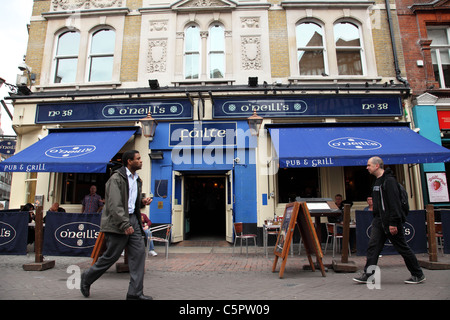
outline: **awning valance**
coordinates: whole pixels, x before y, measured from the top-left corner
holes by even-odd
[[[106,172],[106,167],[112,158],[139,128],[137,127],[117,127],[115,128],[82,128],[53,130],[44,138],[4,161],[0,163],[0,171],[7,172],[51,172],[96,173]]]
[[[281,168],[290,168],[334,166],[365,166],[369,158],[373,156],[380,156],[386,164],[400,164],[437,163],[450,161],[450,151],[411,130],[407,124],[396,124],[337,124],[294,126],[267,125],[271,136],[272,142],[277,154]]]

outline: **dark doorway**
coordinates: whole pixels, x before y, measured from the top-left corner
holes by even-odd
[[[185,240],[224,240],[226,229],[226,216],[225,212],[226,208],[225,199],[225,176],[185,176]]]

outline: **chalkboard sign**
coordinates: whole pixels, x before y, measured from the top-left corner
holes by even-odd
[[[299,208],[299,202],[287,204],[285,210],[282,222],[277,241],[275,248],[275,255],[283,257],[287,254],[291,241],[298,212]]]
[[[301,235],[303,244],[305,248],[312,271],[315,271],[315,267],[310,254],[315,254],[323,276],[326,276],[322,260],[323,255],[321,249],[320,243],[317,237],[306,202],[294,202],[286,205],[285,211],[274,251],[275,257],[272,269],[274,273],[280,256],[282,261],[279,273],[279,277],[282,278],[289,253],[289,250],[296,223]]]

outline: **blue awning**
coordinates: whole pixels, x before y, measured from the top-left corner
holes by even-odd
[[[0,171],[7,172],[50,172],[93,173],[102,173],[106,172],[106,168],[111,159],[139,128],[136,127],[116,127],[118,128],[96,129],[84,129],[86,128],[52,130],[47,136],[32,145],[0,163]]]
[[[273,145],[276,151],[281,168],[291,168],[337,166],[365,166],[369,158],[373,156],[380,156],[386,164],[440,163],[450,161],[450,150],[443,147],[423,137],[404,124],[374,125],[348,125],[337,124],[320,126],[316,125],[299,126],[294,127],[278,125],[268,125]]]

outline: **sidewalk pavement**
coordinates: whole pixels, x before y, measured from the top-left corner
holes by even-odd
[[[288,257],[283,278],[279,278],[280,258],[275,273],[271,272],[274,260],[273,247],[269,249],[269,255],[267,259],[262,248],[249,247],[249,254],[247,259],[244,248],[241,255],[237,247],[233,257],[232,246],[219,246],[193,247],[174,245],[169,247],[169,258],[165,260],[164,247],[157,246],[158,257],[147,257],[144,287],[144,293],[151,296],[156,300],[202,301],[209,300],[281,300],[285,301],[300,300],[450,300],[450,270],[424,270],[427,279],[423,284],[411,285],[403,283],[410,275],[400,255],[382,256],[379,261],[380,273],[378,286],[371,288],[364,284],[356,284],[351,280],[359,273],[336,273],[330,268],[324,278],[319,271],[303,270],[303,266],[308,264],[308,260],[303,249],[302,255],[295,254]],[[90,298],[84,298],[77,287],[80,272],[89,267],[92,259],[85,257],[45,257],[44,261],[55,260],[56,264],[54,268],[43,271],[23,271],[22,264],[34,262],[34,252],[24,256],[0,256],[0,300],[123,300],[126,296],[129,279],[129,273],[117,273],[114,266],[92,285]],[[362,270],[366,258],[352,255],[348,258]],[[325,265],[331,265],[333,259],[329,250],[323,259]],[[450,262],[450,255],[438,254],[439,262]],[[418,260],[428,260],[428,255],[418,254]],[[335,260],[340,261],[340,256],[336,255]]]

